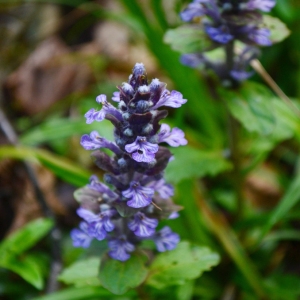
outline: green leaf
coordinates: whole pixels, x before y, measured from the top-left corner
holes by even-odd
[[[300,234],[299,230],[289,229],[284,229],[280,230],[276,230],[275,232],[272,232],[265,237],[263,243],[272,241],[270,242],[285,240],[300,240]]]
[[[32,256],[28,255],[20,257],[15,257],[12,255],[6,257],[5,260],[1,260],[0,262],[0,266],[4,268],[8,269],[16,273],[39,290],[43,289],[44,284],[43,280],[41,267],[39,266],[39,262],[35,260],[35,258],[32,254]]]
[[[180,242],[175,250],[170,251],[157,255],[150,267],[150,272],[146,283],[156,288],[161,289],[168,286],[185,284],[186,281],[197,278],[205,271],[207,271],[219,263],[220,259],[219,255],[211,251],[209,248],[191,245],[187,242]]]
[[[276,141],[280,141],[294,137],[296,137],[299,142],[300,140],[300,129],[299,116],[295,112],[296,108],[292,108],[280,99],[274,96],[271,100],[271,105],[275,115],[276,119],[276,125],[272,135],[272,139]],[[293,101],[293,104],[299,108],[297,102]]]
[[[264,15],[263,18],[264,27],[268,28],[271,32],[270,41],[271,39],[272,43],[276,43],[280,42],[286,38],[290,35],[290,31],[287,27],[282,21],[277,18],[273,17],[269,15]]]
[[[280,201],[276,207],[272,212],[270,216],[266,221],[264,227],[263,225],[262,231],[261,238],[278,222],[284,218],[292,207],[294,207],[296,203],[300,202],[300,174],[297,174],[297,175],[292,182],[283,197]]]
[[[273,96],[270,91],[265,88],[261,85],[249,82],[242,85],[239,89],[233,90],[224,89],[220,89],[220,93],[226,102],[230,111],[235,118],[240,121],[245,128],[250,132],[255,132],[265,136],[269,134],[274,130],[276,121],[273,112],[271,108],[271,100]]]
[[[170,162],[166,170],[166,179],[171,182],[176,183],[188,178],[197,178],[209,175],[213,176],[224,171],[230,170],[232,166],[230,162],[223,158],[221,152],[212,152],[196,149],[188,146],[172,149],[172,152],[175,158],[174,160]],[[182,170],[179,173],[178,170]]]
[[[226,55],[223,48],[218,48],[214,49],[205,53],[205,57],[206,57],[210,60],[216,63],[221,63],[225,61],[226,59]]]
[[[172,49],[180,52],[181,53],[190,53],[201,52],[206,51],[212,48],[213,43],[207,36],[204,31],[201,25],[183,25],[175,29],[171,29],[167,31],[164,37],[164,42],[171,45]]]
[[[48,233],[53,226],[53,222],[49,219],[38,219],[31,222],[9,236],[1,243],[0,248],[0,261],[8,255],[11,256],[15,256],[22,253],[33,246],[43,237]]]
[[[268,291],[271,299],[274,300],[298,300],[300,296],[300,277],[288,274],[274,274],[267,279],[265,280],[265,284]]]
[[[21,143],[27,145],[38,145],[45,142],[54,141],[62,139],[66,139],[72,136],[78,135],[86,133],[87,134],[96,129],[102,137],[109,139],[113,139],[113,125],[109,122],[102,122],[100,125],[97,121],[91,124],[86,124],[84,118],[75,120],[63,118],[61,119],[53,119],[43,123],[28,131],[20,137]]]
[[[112,259],[108,257],[104,258],[101,262],[99,276],[101,282],[103,286],[113,293],[119,295],[123,294],[131,288],[134,288],[140,285],[145,279],[147,275],[148,271],[144,264],[145,264],[145,257],[140,254],[133,254],[130,259],[124,262],[119,261]]]
[[[58,177],[74,185],[79,186],[85,185],[89,181],[90,173],[81,167],[66,159],[62,157],[57,156],[51,153],[44,150],[35,149],[36,157],[42,165],[50,170]]]
[[[101,287],[87,286],[83,286],[85,287],[77,287],[67,288],[63,290],[43,296],[32,299],[35,300],[82,300],[101,299],[104,297],[111,296],[111,293],[105,289]]]
[[[26,225],[21,229],[14,233],[3,241],[0,246],[0,266],[9,270],[13,271],[18,274],[24,279],[37,288],[42,290],[43,286],[42,269],[39,265],[39,260],[37,260],[35,256],[32,255],[20,256],[23,252],[35,245],[41,238],[47,234],[53,225],[52,221],[48,219],[38,219]]]
[[[100,284],[99,278],[97,277],[100,263],[100,257],[92,257],[87,259],[76,262],[67,268],[66,267],[60,275],[59,275],[58,279],[66,284],[73,284],[76,286],[99,286]]]
[[[193,291],[195,283],[194,281],[188,281],[183,284],[184,285],[179,285],[177,288],[176,295],[178,300],[189,300],[193,298]]]
[[[53,154],[45,150],[23,147],[4,146],[0,148],[0,158],[12,158],[31,161],[35,162],[39,162],[43,165],[50,170],[60,178],[68,182],[77,186],[81,186],[87,183],[89,179],[90,175],[86,170],[76,165],[72,162],[66,159]]]
[[[253,155],[253,153],[256,157],[253,161],[250,169],[264,160],[266,159],[267,153],[273,149],[275,145],[284,140],[293,138],[293,137],[300,141],[300,127],[299,116],[295,112],[300,105],[295,101],[291,100],[292,102],[290,106],[279,98],[272,95],[272,96],[269,100],[269,107],[271,107],[275,119],[275,123],[274,127],[268,137],[261,135],[255,138],[247,150],[249,154]],[[250,83],[254,90],[258,84]],[[266,87],[261,86],[258,88],[268,91]],[[295,106],[293,109],[292,105]]]

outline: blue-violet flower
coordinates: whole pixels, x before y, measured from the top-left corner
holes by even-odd
[[[181,207],[174,204],[170,198],[174,193],[174,188],[163,179],[164,170],[172,157],[171,151],[158,144],[166,143],[174,147],[188,144],[183,131],[178,128],[171,129],[169,125],[158,123],[167,116],[167,110],[157,110],[163,106],[178,108],[187,101],[180,92],[167,90],[165,83],[154,78],[149,85],[145,68],[142,63],[137,63],[134,67],[128,81],[119,86],[118,91],[113,93],[112,101],[117,102],[118,108],[108,102],[106,96],[102,94],[96,98],[96,102],[103,106],[100,110],[90,109],[85,115],[87,124],[97,121],[109,120],[114,125],[114,141],[106,140],[96,131],[83,135],[80,142],[84,149],[93,151],[92,156],[96,165],[105,171],[103,184],[94,174],[90,179],[90,183],[75,192],[75,197],[81,205],[76,214],[84,220],[80,224],[80,229],[72,229],[71,236],[75,247],[88,247],[93,239],[108,241],[108,254],[111,258],[125,262],[144,239],[152,240],[160,252],[174,249],[179,241],[179,236],[167,226],[157,232],[159,220],[176,218]],[[104,148],[110,150],[112,155],[100,151]]]
[[[276,0],[194,0],[180,13],[181,19],[185,22],[190,22],[194,24],[187,25],[205,32],[207,36],[211,41],[202,52],[196,53],[186,53],[182,55],[181,62],[185,65],[195,68],[203,67],[214,71],[224,83],[229,81],[235,84],[250,77],[253,73],[247,71],[250,61],[241,62],[244,56],[239,53],[235,53],[234,42],[239,41],[244,44],[242,51],[250,46],[253,47],[268,46],[272,45],[270,30],[266,27],[263,17],[262,12],[268,12],[276,5]],[[228,61],[219,62],[213,61],[204,53],[219,47],[224,47]],[[256,58],[260,52],[255,51],[256,56],[252,57],[252,59]],[[236,66],[238,60],[239,67]]]

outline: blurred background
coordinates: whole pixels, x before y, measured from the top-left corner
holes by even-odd
[[[299,163],[299,119],[293,120],[288,133],[266,145],[266,138],[242,129],[240,143],[243,147],[245,164],[248,168],[242,187],[243,198],[247,200],[247,215],[241,223],[235,220],[234,194],[230,177],[230,167],[226,159],[228,144],[225,113],[215,96],[218,83],[216,78],[181,65],[179,61],[180,55],[163,42],[165,32],[182,24],[178,14],[190,2],[178,0],[101,0],[97,1],[75,0],[38,0],[34,1],[0,0],[0,121],[1,125],[0,136],[0,236],[2,240],[37,218],[50,217],[59,229],[59,236],[51,235],[33,243],[26,249],[40,267],[40,281],[28,280],[12,267],[0,267],[0,299],[31,299],[67,286],[50,282],[49,274],[55,259],[59,262],[59,272],[81,257],[103,251],[103,246],[95,246],[86,252],[72,247],[68,232],[80,222],[75,213],[77,206],[73,193],[77,187],[86,184],[90,174],[95,173],[101,176],[101,171],[94,166],[89,153],[79,145],[81,135],[97,129],[103,136],[112,139],[112,126],[105,122],[87,125],[83,116],[92,107],[96,108],[95,97],[100,94],[105,94],[110,98],[118,85],[127,80],[135,63],[143,61],[148,73],[148,79],[157,78],[168,83],[168,90],[177,89],[189,102],[176,111],[169,110],[168,123],[184,130],[189,141],[189,152],[184,152],[184,148],[174,151],[177,164],[170,167],[167,178],[176,185],[176,202],[185,207],[180,220],[176,220],[171,226],[185,239],[211,247],[223,254],[222,264],[210,274],[202,277],[190,298],[176,297],[180,299],[221,299],[236,286],[247,292],[247,283],[240,279],[237,271],[226,277],[232,263],[216,236],[206,228],[205,220],[194,201],[190,190],[193,178],[201,178],[202,196],[214,203],[243,242],[244,248],[250,246],[258,228],[284,194]],[[282,20],[292,32],[283,42],[262,50],[260,61],[270,75],[287,95],[297,103],[300,98],[300,2],[296,0],[277,0],[277,4],[270,14]],[[273,278],[285,274],[290,277],[281,299],[299,299],[300,276],[299,239],[300,197],[296,196],[294,210],[286,215],[279,235],[259,249],[251,252],[256,265]],[[256,75],[250,80],[266,86],[263,79]],[[53,250],[53,242],[57,238],[61,246]],[[152,299],[167,299],[162,293]],[[195,160],[185,162],[186,153]],[[117,299],[108,294],[102,299]],[[77,299],[98,299],[95,295],[89,298],[83,297]],[[194,165],[196,161],[201,161],[201,166]],[[287,124],[291,118],[287,112]],[[76,299],[72,298],[52,298],[57,299]]]

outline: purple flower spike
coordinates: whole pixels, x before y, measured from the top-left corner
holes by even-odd
[[[188,22],[192,21],[195,17],[199,17],[204,15],[206,12],[206,10],[201,3],[204,2],[208,2],[204,0],[205,1],[194,1],[194,2],[189,4],[185,10],[180,13],[180,16],[183,21]]]
[[[180,92],[174,90],[170,93],[167,89],[166,91],[162,96],[155,106],[152,107],[152,109],[156,109],[162,106],[167,106],[171,107],[176,108],[180,107],[181,105],[187,102],[187,100],[182,98],[184,97],[182,95]]]
[[[159,143],[164,142],[168,143],[169,145],[173,147],[177,147],[181,145],[185,145],[187,144],[187,140],[184,137],[184,132],[178,128],[173,128],[171,132],[170,130],[170,126],[166,124],[162,124],[161,127],[160,133],[158,134],[159,142]]]
[[[154,194],[154,190],[153,189],[149,187],[145,187],[140,185],[139,182],[133,181],[132,181],[129,188],[126,190],[122,192],[122,195],[129,200],[127,203],[128,206],[135,208],[139,208],[144,207],[148,205],[152,202],[152,198]]]
[[[94,237],[98,239],[98,240],[102,240],[106,237],[106,233],[111,231],[114,229],[114,225],[111,221],[110,219],[115,213],[116,212],[112,209],[108,209],[101,211],[101,213],[97,215],[90,211],[81,207],[77,210],[77,214],[86,221],[89,225],[88,231],[89,235]]]
[[[125,236],[123,236],[117,239],[113,239],[108,242],[108,245],[111,250],[109,253],[109,254],[112,258],[117,260],[124,261],[128,260],[130,258],[130,254],[127,253],[130,252],[134,251],[135,248],[133,244],[129,243],[126,239]]]
[[[174,234],[168,226],[166,226],[158,232],[154,238],[155,243],[158,251],[160,252],[164,252],[168,250],[173,250],[177,245],[180,240],[179,235],[175,233]]]
[[[138,162],[145,162],[149,163],[153,161],[155,158],[155,153],[158,151],[159,147],[157,144],[153,144],[148,142],[146,138],[146,137],[137,136],[136,140],[132,143],[125,146],[125,149],[127,152],[132,154],[132,158]]]
[[[251,0],[245,5],[247,5],[247,9],[251,10],[255,10],[257,9],[266,12],[268,12],[275,6],[276,2],[275,0]]]
[[[159,142],[165,142],[174,146],[185,145],[187,142],[182,131],[176,127],[172,129],[167,125],[159,123],[167,116],[167,110],[156,110],[162,106],[179,107],[186,102],[181,93],[174,91],[170,92],[166,88],[166,83],[154,79],[149,83],[144,65],[140,63],[136,63],[127,81],[117,86],[118,90],[113,93],[112,100],[116,102],[113,106],[103,93],[96,97],[96,102],[102,106],[101,110],[90,109],[85,115],[87,123],[105,120],[110,121],[114,127],[114,141],[107,140],[94,131],[81,137],[81,144],[85,150],[96,150],[91,154],[96,165],[105,172],[103,179],[105,183],[101,182],[95,175],[91,176],[88,185],[76,191],[75,196],[81,206],[76,212],[83,221],[79,229],[74,229],[71,234],[75,246],[88,247],[93,239],[102,240],[107,239],[109,248],[108,254],[111,258],[122,262],[128,260],[133,252],[141,243],[145,239],[155,240],[161,252],[176,246],[176,234],[169,232],[155,233],[160,219],[169,219],[177,216],[171,213],[181,208],[174,204],[170,198],[174,192],[173,187],[165,182],[163,175],[172,154],[167,148],[159,146]],[[209,2],[217,0],[194,0],[195,5],[201,5],[209,11],[214,5]],[[102,148],[108,149],[114,153],[108,155]],[[155,210],[156,203],[163,208]]]
[[[81,228],[79,229],[73,229],[71,232],[71,237],[73,241],[73,246],[75,247],[79,247],[88,248],[90,244],[93,239],[93,237],[89,236],[88,231],[88,229],[89,225],[85,222],[81,222],[79,226]]]
[[[128,224],[129,229],[133,231],[136,236],[143,237],[148,237],[154,234],[155,230],[158,224],[158,220],[154,219],[151,219],[145,216],[145,214],[139,212],[135,214],[134,219],[134,220],[129,223]]]
[[[216,28],[211,26],[206,26],[205,29],[206,32],[209,37],[214,41],[222,44],[226,44],[231,41],[234,37],[234,36],[229,33],[229,30],[227,26],[223,25],[220,25],[222,26]]]

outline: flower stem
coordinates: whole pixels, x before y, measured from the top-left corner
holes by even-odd
[[[232,116],[228,110],[228,132],[230,152],[230,157],[233,165],[233,169],[231,173],[231,177],[233,186],[235,192],[236,200],[236,213],[237,219],[242,219],[244,212],[244,203],[242,194],[243,178],[241,167],[241,163],[240,158],[241,156],[238,141],[239,143],[239,124]]]
[[[233,69],[234,61],[234,41],[232,41],[227,44],[226,44],[225,48],[226,60],[226,64],[227,72],[229,75],[229,72]]]
[[[235,192],[236,198],[236,213],[237,219],[241,219],[243,215],[244,211],[244,204],[242,194],[242,187],[243,179],[241,169],[240,157],[241,155],[239,149],[239,124],[233,117],[227,108],[228,122],[228,135],[230,151],[230,157],[233,165],[233,169],[231,175]],[[227,73],[229,74],[233,68],[234,60],[234,41],[228,43],[225,47]]]

